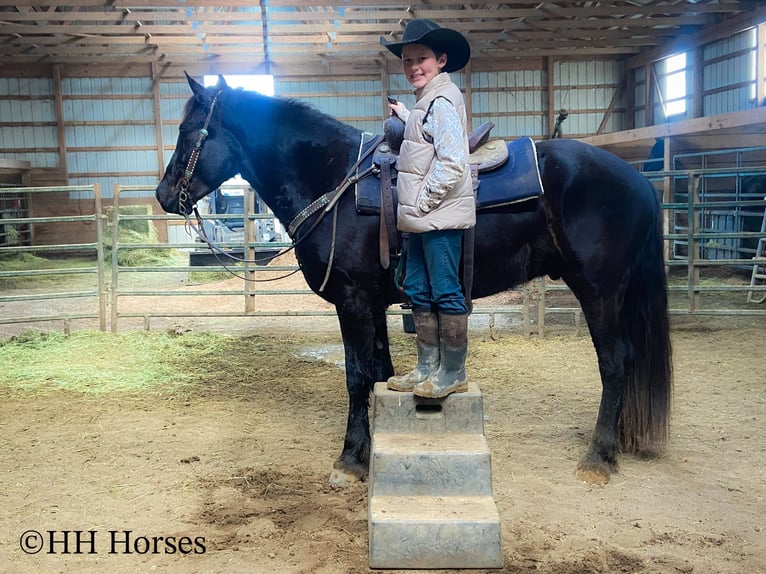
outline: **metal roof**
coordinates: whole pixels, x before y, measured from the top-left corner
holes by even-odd
[[[380,36],[399,38],[408,19],[429,18],[463,33],[472,45],[474,63],[545,57],[627,58],[715,27],[754,25],[766,18],[763,2],[752,0],[642,0],[570,1],[516,0],[512,2],[475,2],[463,4],[442,0],[426,0],[421,4],[406,5],[382,0],[328,0],[324,4],[309,0],[211,0],[39,0],[0,0],[0,65],[15,64],[152,62],[182,66],[207,62],[267,67],[285,65],[325,65],[335,62],[381,61],[391,57],[379,42]]]

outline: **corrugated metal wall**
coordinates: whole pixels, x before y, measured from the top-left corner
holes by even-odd
[[[542,70],[518,70],[518,71],[474,73],[471,78],[472,96],[473,128],[490,120],[496,126],[491,134],[495,137],[510,138],[524,136],[536,138],[543,137],[547,132],[547,122],[545,118],[545,80]]]
[[[158,143],[153,86],[151,77],[105,78],[63,77],[61,84],[62,112],[69,183],[78,185],[100,182],[103,196],[110,197],[113,184],[154,186],[172,154],[184,106],[191,92],[184,78],[159,83],[161,139]],[[569,115],[562,128],[566,137],[578,137],[627,129],[625,95],[619,91],[624,72],[621,62],[610,60],[553,62],[549,73],[544,68],[473,72],[468,86],[463,72],[451,75],[460,88],[470,87],[473,128],[487,121],[495,122],[494,137],[510,138],[525,136],[548,138],[550,114],[566,108]],[[0,145],[6,158],[30,161],[34,168],[60,168],[54,79],[0,78]],[[276,78],[275,94],[301,99],[342,121],[368,132],[380,133],[387,113],[383,97],[386,92],[412,107],[415,98],[402,73],[390,73],[385,88],[380,77],[321,79]],[[752,80],[755,34],[751,31],[706,46],[702,51],[704,116],[752,108]],[[645,67],[633,70],[634,127],[646,124]],[[163,165],[158,165],[157,145],[162,145]]]
[[[34,166],[45,168],[58,167],[58,148],[53,79],[44,78],[0,78],[0,147],[3,157],[10,159],[28,161]]]
[[[160,98],[160,108],[162,127],[163,156],[164,160],[162,170],[168,163],[172,155],[178,135],[178,127],[183,116],[184,107],[186,103],[191,95],[189,84],[185,81],[177,82],[161,82],[159,86]]]
[[[590,61],[588,62],[556,62],[553,68],[554,96],[554,110],[566,109],[569,113],[564,128],[564,134],[575,134],[579,136],[594,135],[598,133],[602,121],[614,98],[617,98],[601,132],[612,132],[624,129],[625,119],[624,95],[618,93],[623,74],[622,63],[615,61]]]
[[[357,128],[372,133],[380,133],[382,129],[383,114],[382,99],[382,83],[380,78],[323,81],[307,80],[292,80],[275,78],[275,94],[299,99],[312,105],[321,111]]]
[[[157,161],[152,78],[63,78],[61,87],[62,93],[67,167],[72,185],[89,185],[99,181],[102,187],[102,195],[110,198],[113,185],[119,183],[126,185],[151,185],[155,183],[160,169]]]
[[[703,89],[705,93],[703,100],[704,115],[710,115],[726,113],[749,109],[755,106],[755,83],[756,31],[752,29],[706,46],[703,50]]]

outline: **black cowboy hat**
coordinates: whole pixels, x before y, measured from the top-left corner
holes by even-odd
[[[464,36],[457,31],[447,28],[443,28],[431,20],[427,19],[412,19],[406,25],[400,42],[389,42],[382,35],[380,39],[381,44],[397,57],[401,58],[402,46],[412,44],[424,44],[437,51],[447,54],[447,62],[442,71],[447,72],[452,72],[460,70],[467,64],[470,57],[470,45]]]

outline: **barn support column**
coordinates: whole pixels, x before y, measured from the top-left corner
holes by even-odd
[[[381,58],[379,61],[380,69],[381,91],[383,111],[383,119],[387,118],[389,115],[389,111],[387,99],[390,95],[389,76],[387,68],[387,61],[385,55],[381,54]]]
[[[626,83],[626,112],[625,116],[624,129],[631,129],[635,128],[635,79],[635,69],[626,69],[623,64],[623,73]]]
[[[672,137],[665,137],[663,152],[663,171],[669,171],[672,169],[671,160],[671,153]],[[662,202],[666,204],[673,202],[673,192],[672,187],[673,181],[672,177],[667,176],[663,178],[663,189]],[[663,234],[667,235],[674,232],[673,227],[673,211],[665,209],[663,209]],[[673,252],[672,241],[663,241],[664,261],[670,261]],[[670,270],[666,265],[666,273]]]
[[[545,94],[547,94],[547,104],[543,101],[543,109],[547,108],[547,115],[548,137],[552,137],[555,123],[556,114],[554,109],[555,107],[555,96],[553,60],[550,56],[544,58],[544,67],[546,79],[546,87]]]
[[[472,101],[472,68],[470,60],[464,69],[464,89],[465,95],[464,97],[468,129],[470,130],[473,124]]]
[[[157,62],[152,62],[151,67],[153,99],[154,122],[158,167],[158,179],[162,178],[164,170],[164,146],[162,130],[161,100],[160,85],[160,76]]]
[[[62,66],[59,64],[55,64],[52,69],[53,75],[55,107],[55,111],[57,128],[57,141],[59,149],[58,156],[58,165],[64,176],[67,183],[69,183],[69,177],[66,154],[66,143],[63,104],[63,99],[61,81],[61,70]]]
[[[756,36],[757,34],[756,55],[756,106],[766,105],[766,23],[762,23],[758,25]]]
[[[692,100],[691,118],[697,118],[704,116],[704,106],[703,95],[704,91],[703,70],[703,48],[699,45],[693,52],[693,80],[694,90]],[[688,78],[688,70],[687,75]]]
[[[645,67],[645,82],[644,89],[645,113],[644,126],[654,126],[654,99],[653,95],[654,93],[653,88],[656,80],[653,65],[650,61]]]

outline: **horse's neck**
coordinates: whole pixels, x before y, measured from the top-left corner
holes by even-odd
[[[253,187],[282,223],[286,225],[313,201],[337,186],[355,159],[361,133],[357,130],[288,101],[260,97],[244,100],[244,94],[238,94],[232,103],[233,107],[231,131],[237,136],[245,154],[241,174]]]

